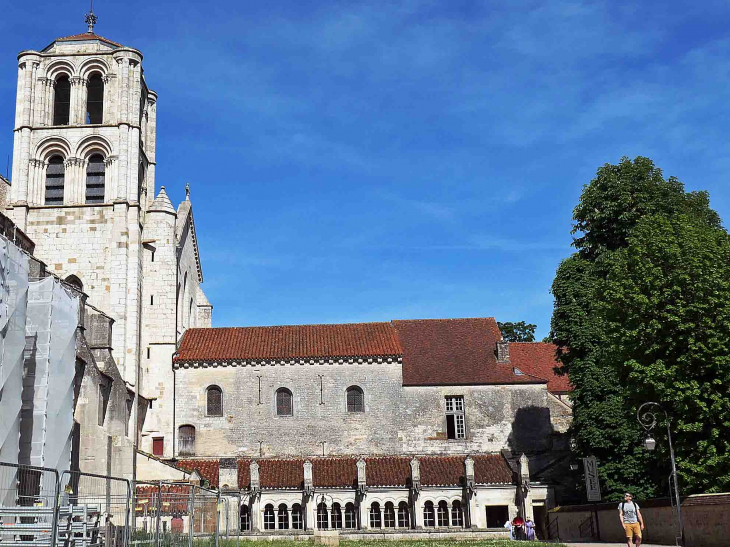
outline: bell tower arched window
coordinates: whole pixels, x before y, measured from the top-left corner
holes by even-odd
[[[59,205],[63,204],[65,173],[65,167],[63,159],[59,154],[50,158],[46,172],[45,196],[44,205]]]
[[[99,154],[94,154],[89,159],[86,176],[86,195],[85,200],[87,204],[92,203],[103,203],[105,190],[105,166],[103,157]]]
[[[57,79],[55,85],[53,119],[53,125],[69,125],[71,91],[71,87],[69,77],[64,75]]]
[[[104,84],[101,74],[95,73],[89,78],[87,86],[87,101],[86,124],[103,124],[103,118]]]

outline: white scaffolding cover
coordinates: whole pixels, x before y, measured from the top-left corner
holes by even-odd
[[[30,459],[22,463],[53,468],[62,471],[70,468],[71,446],[71,436],[73,428],[73,405],[76,353],[76,333],[79,303],[78,297],[69,293],[56,278],[50,277],[29,283],[26,329],[25,367],[26,371],[23,395],[23,419],[32,419],[32,429],[21,423],[21,459]]]
[[[0,461],[16,463],[18,459],[20,426],[21,396],[23,377],[23,352],[25,344],[25,331],[29,268],[29,257],[4,237],[0,235],[0,394]]]

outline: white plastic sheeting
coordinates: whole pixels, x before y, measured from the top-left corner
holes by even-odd
[[[78,297],[69,293],[56,278],[49,277],[42,280],[29,282],[26,326],[25,363],[25,376],[23,390],[23,408],[21,422],[20,463],[53,468],[62,471],[70,468],[76,354],[76,334],[79,304]]]
[[[29,280],[29,257],[4,237],[0,235],[0,412],[0,461],[10,462],[14,463],[18,461],[21,406],[21,395],[23,380],[23,352],[25,345],[26,308]],[[4,490],[4,485],[0,485],[0,490]]]

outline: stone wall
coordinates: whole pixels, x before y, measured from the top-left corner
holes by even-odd
[[[706,494],[686,497],[682,504],[682,512],[685,534],[685,544],[694,547],[718,547],[727,545],[730,534],[730,523],[727,518],[727,513],[730,508],[730,494]],[[556,530],[561,541],[573,541],[590,539],[585,532],[591,529],[589,525],[583,525],[581,535],[581,525],[591,518],[595,521],[597,514],[600,533],[600,541],[617,542],[625,542],[625,536],[619,520],[618,502],[599,504],[595,506],[580,506],[560,507],[550,512],[551,530]],[[643,534],[643,542],[664,545],[675,545],[675,538],[678,529],[676,511],[671,507],[668,499],[638,501],[646,527]]]
[[[562,438],[569,409],[550,406],[545,385],[498,386],[402,387],[401,364],[393,362],[377,364],[351,363],[324,365],[304,365],[185,368],[176,371],[176,429],[187,423],[196,427],[196,456],[253,456],[316,455],[327,454],[404,454],[496,452],[506,447],[515,451],[551,451],[554,447],[554,438]],[[467,440],[450,440],[446,438],[445,399],[447,395],[464,395]],[[206,389],[213,384],[223,390],[223,416],[206,416]],[[292,391],[294,407],[293,417],[276,416],[275,393],[280,387]],[[346,389],[355,384],[364,390],[365,413],[347,413]]]

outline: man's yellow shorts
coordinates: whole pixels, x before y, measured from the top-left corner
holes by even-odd
[[[636,523],[625,523],[624,528],[627,538],[631,539],[633,537],[642,538],[641,527],[638,522]]]

